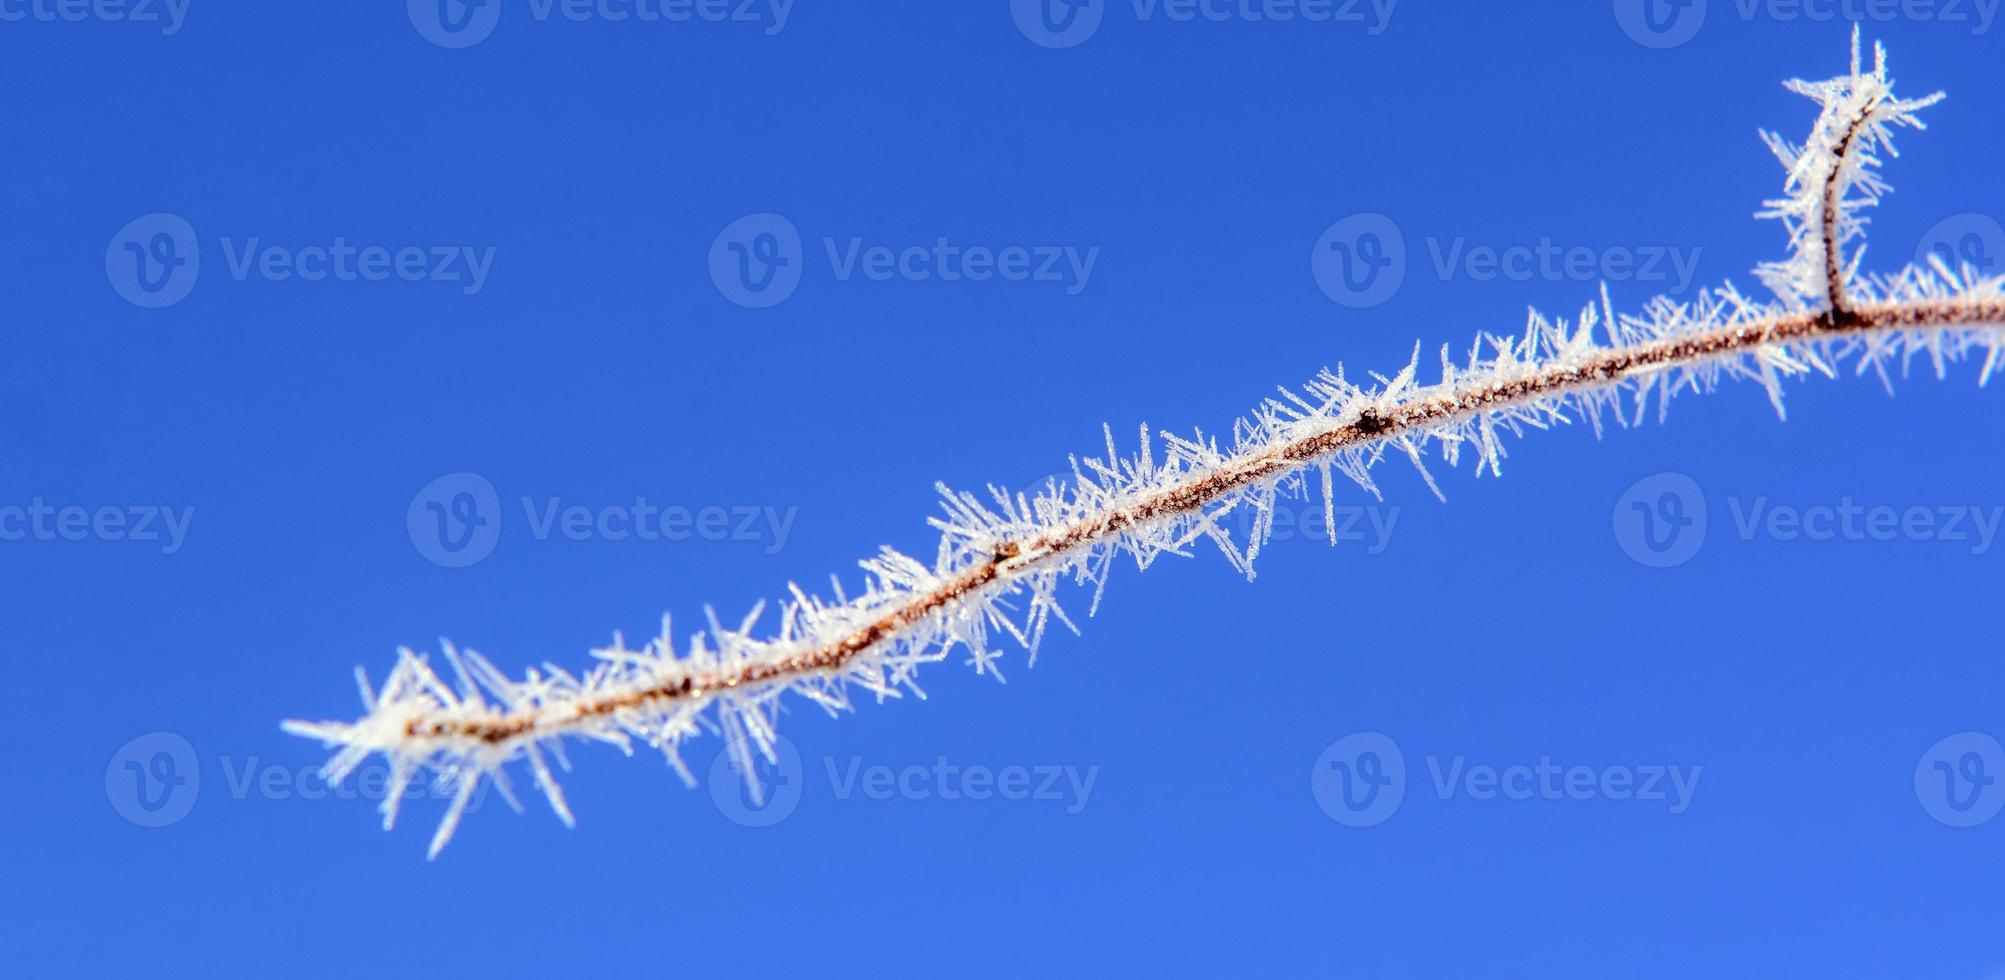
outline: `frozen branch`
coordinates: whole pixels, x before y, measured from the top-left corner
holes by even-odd
[[[1856,32],[1850,73],[1833,80],[1788,84],[1821,103],[1818,122],[1802,147],[1763,134],[1788,171],[1784,197],[1766,205],[1790,232],[1791,256],[1756,270],[1779,299],[1757,303],[1726,284],[1687,304],[1657,298],[1636,315],[1614,316],[1606,293],[1571,322],[1534,315],[1518,338],[1481,335],[1459,364],[1443,348],[1438,382],[1418,384],[1419,352],[1397,375],[1354,384],[1339,367],[1266,401],[1235,425],[1229,448],[1205,434],[1143,436],[1134,456],[1122,456],[1109,433],[1105,457],[1073,460],[1073,479],[1027,495],[991,486],[985,496],[942,489],[941,541],[931,563],[887,549],[862,564],[867,578],[855,597],[835,582],[829,599],[792,587],[770,632],[758,633],[759,608],[733,628],[712,621],[678,650],[669,631],[635,651],[617,637],[582,675],[549,664],[514,680],[475,652],[444,648],[451,684],[421,655],[405,649],[379,692],[358,672],[365,714],[355,722],[286,722],[284,728],[338,749],[323,774],[336,784],[372,753],[388,756],[394,777],[382,808],[387,827],[409,782],[426,774],[453,787],[455,796],[432,842],[433,855],[450,838],[472,793],[489,777],[514,801],[504,767],[521,760],[561,819],[572,820],[545,756],[569,737],[656,748],[693,785],[680,747],[707,730],[720,733],[748,781],[754,752],[773,758],[778,699],[790,691],[838,713],[859,690],[881,699],[915,692],[918,668],[962,650],[979,673],[1000,672],[1003,635],[1031,653],[1053,620],[1072,626],[1057,598],[1062,582],[1090,585],[1095,608],[1117,558],[1141,567],[1207,540],[1250,579],[1278,497],[1320,492],[1326,511],[1333,509],[1339,475],[1378,495],[1371,471],[1388,455],[1407,458],[1433,489],[1432,457],[1453,468],[1468,451],[1478,472],[1500,470],[1506,436],[1578,421],[1629,427],[1682,392],[1708,392],[1725,380],[1756,380],[1780,413],[1786,377],[1873,371],[1884,381],[1924,357],[1939,377],[1949,364],[1984,354],[1979,379],[1988,380],[2005,350],[2005,279],[1935,263],[1862,278],[1843,250],[1864,232],[1860,210],[1884,196],[1878,153],[1894,154],[1888,133],[1940,98],[1895,99],[1880,50],[1871,73],[1861,73]],[[1250,532],[1235,541],[1223,519],[1244,509],[1254,514]]]

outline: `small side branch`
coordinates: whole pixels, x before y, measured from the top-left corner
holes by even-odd
[[[1862,127],[1866,125],[1871,115],[1872,107],[1864,107],[1850,122],[1833,151],[1834,160],[1825,182],[1822,196],[1821,235],[1828,309],[1834,323],[1843,323],[1851,314],[1846,290],[1840,223],[1847,184],[1845,172]]]

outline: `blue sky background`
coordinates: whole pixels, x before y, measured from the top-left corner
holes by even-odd
[[[1000,686],[955,664],[931,671],[928,702],[870,706],[836,722],[797,702],[783,728],[798,752],[791,809],[758,828],[731,794],[685,789],[658,760],[580,744],[567,785],[579,827],[487,797],[436,864],[422,856],[441,802],[416,799],[386,835],[369,801],[317,799],[318,747],[278,732],[279,719],[353,717],[351,673],[447,635],[513,671],[546,660],[576,668],[616,629],[644,638],[669,611],[682,629],[840,571],[885,543],[927,555],[934,482],[1029,484],[1140,423],[1217,432],[1264,394],[1336,361],[1391,372],[1412,350],[1521,326],[1527,305],[1570,316],[1608,273],[1619,308],[1681,283],[1620,274],[1623,255],[1695,255],[1698,284],[1735,279],[1783,246],[1781,227],[1749,217],[1781,181],[1756,129],[1802,137],[1815,108],[1776,83],[1843,70],[1846,25],[1720,1],[1655,35],[1626,4],[1402,4],[1360,22],[1185,21],[1121,0],[1085,36],[1021,30],[1007,3],[798,4],[760,23],[570,20],[509,0],[486,38],[438,34],[424,4],[191,4],[181,24],[48,20],[12,0],[0,31],[8,152],[0,156],[0,453],[0,533],[41,503],[122,522],[0,539],[11,773],[0,799],[0,945],[17,976],[533,976],[740,969],[969,974],[1297,971],[1359,976],[2000,976],[2004,789],[1997,614],[2004,545],[1973,530],[2005,508],[1996,449],[2005,403],[1972,379],[1799,384],[1783,424],[1751,386],[1681,403],[1668,423],[1596,440],[1582,428],[1519,442],[1500,481],[1446,473],[1447,505],[1388,468],[1382,534],[1336,548],[1297,538],[1272,545],[1250,587],[1214,555],[1117,576],[1100,615]],[[1934,13],[1874,23],[1906,92],[1951,91],[1889,171],[1900,191],[1875,215],[1867,266],[1890,269],[1936,238],[1999,262],[2001,28]],[[843,277],[827,250],[932,244],[1097,253],[1085,278]],[[1331,301],[1309,260],[1325,229],[1354,214],[1382,214],[1405,242],[1398,288],[1362,306]],[[538,533],[528,510],[650,506],[790,515],[788,523],[648,540]],[[418,282],[280,278],[268,271],[334,242],[428,250]],[[770,212],[800,236],[796,288],[763,309],[733,302],[733,244],[753,250]],[[1434,773],[1541,761],[1595,772],[1587,798],[1490,799]],[[425,529],[473,483],[428,484],[464,472],[493,487],[491,551],[463,568]],[[1809,540],[1767,520],[1846,504],[1931,514],[1932,529]],[[1588,253],[1589,271],[1500,276],[1434,255],[1548,242]],[[1332,779],[1397,747],[1403,797],[1362,827]],[[126,244],[199,264],[179,301],[150,309]],[[1699,774],[1682,801],[1611,798],[1601,772]],[[433,247],[493,256],[481,283],[433,278]],[[1013,799],[951,799],[973,770],[1029,782]],[[193,515],[178,542],[132,533],[153,507]],[[1687,519],[1667,561],[1641,515]],[[873,794],[843,776],[870,770],[906,788]],[[253,242],[275,265],[233,268]]]

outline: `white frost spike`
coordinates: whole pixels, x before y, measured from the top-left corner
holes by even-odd
[[[548,749],[564,768],[563,739],[599,740],[631,753],[636,742],[658,750],[687,784],[696,785],[682,747],[705,732],[722,733],[731,758],[749,778],[755,754],[773,759],[781,698],[790,691],[833,713],[849,709],[854,689],[885,699],[913,692],[920,668],[961,651],[980,673],[1001,677],[1007,638],[1034,652],[1051,620],[1074,627],[1058,600],[1060,579],[1091,587],[1095,609],[1116,561],[1132,560],[1138,570],[1207,540],[1248,578],[1270,534],[1277,498],[1305,498],[1318,477],[1326,515],[1333,512],[1338,474],[1377,496],[1373,470],[1390,453],[1408,458],[1438,496],[1427,455],[1455,468],[1467,453],[1478,471],[1500,472],[1508,437],[1583,420],[1598,434],[1607,420],[1624,427],[1667,412],[1672,398],[1737,380],[1759,382],[1781,412],[1785,379],[1853,370],[1889,380],[1923,357],[1939,376],[1949,363],[1981,357],[1987,381],[2005,352],[2005,278],[1934,264],[1861,277],[1845,249],[1864,234],[1860,210],[1885,196],[1879,154],[1893,154],[1889,134],[1939,98],[1897,99],[1880,51],[1870,74],[1860,72],[1856,33],[1852,72],[1830,81],[1789,83],[1821,105],[1817,125],[1802,146],[1766,137],[1788,171],[1784,194],[1762,212],[1783,222],[1792,245],[1788,258],[1757,270],[1779,299],[1760,303],[1728,283],[1688,301],[1653,299],[1634,314],[1616,315],[1605,291],[1572,322],[1531,314],[1517,337],[1479,335],[1459,364],[1444,347],[1438,384],[1418,382],[1419,350],[1395,376],[1359,386],[1339,366],[1262,402],[1232,427],[1229,449],[1214,436],[1142,432],[1140,451],[1124,457],[1107,429],[1105,457],[1072,460],[1072,477],[1023,493],[993,487],[986,497],[941,487],[940,539],[930,563],[887,549],[862,562],[862,586],[821,599],[791,587],[769,634],[758,634],[759,607],[732,629],[711,621],[678,649],[665,619],[660,636],[632,651],[618,635],[582,675],[548,664],[514,681],[477,652],[442,648],[455,682],[449,685],[423,657],[404,649],[378,690],[357,673],[363,715],[353,722],[284,722],[284,729],[335,749],[321,773],[337,784],[373,753],[387,757],[393,790],[382,806],[386,828],[395,821],[402,788],[423,774],[455,792],[430,848],[434,855],[453,836],[474,792],[488,778],[514,803],[503,768],[521,760],[553,810],[568,825],[573,816],[542,753]]]

